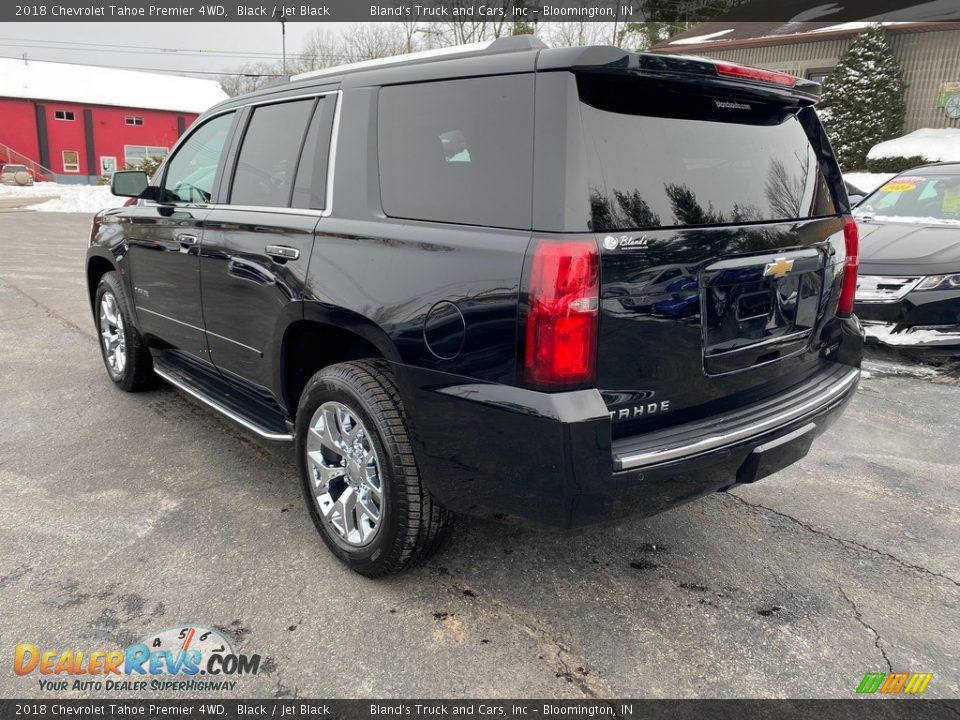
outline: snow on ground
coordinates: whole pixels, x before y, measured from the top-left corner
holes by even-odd
[[[861,374],[861,379],[867,379],[886,376],[902,376],[929,379],[937,378],[942,372],[937,368],[921,364],[868,356],[863,359]]]
[[[953,162],[960,161],[960,129],[940,129],[922,128],[901,137],[879,143],[871,148],[867,154],[868,159],[874,159],[890,157],[906,157],[921,156],[932,162],[940,161],[945,162]]]
[[[59,196],[53,199],[38,205],[30,205],[25,208],[43,212],[93,213],[102,209],[122,206],[126,199],[111,195],[109,186],[61,184],[45,182],[39,182],[29,187],[0,185],[0,199],[19,197],[27,198]]]
[[[917,346],[940,345],[951,346],[960,342],[960,332],[942,332],[930,329],[918,329],[911,332],[893,332],[893,326],[879,323],[865,323],[863,325],[867,337],[875,339],[884,344],[892,346]]]
[[[889,179],[893,177],[895,173],[879,173],[857,172],[851,172],[849,173],[844,173],[843,177],[854,186],[862,190],[867,193],[871,192],[882,185]]]

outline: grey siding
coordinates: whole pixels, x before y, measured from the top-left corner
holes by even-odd
[[[941,83],[948,81],[960,81],[960,29],[908,33],[904,32],[889,34],[888,38],[895,53],[902,63],[907,87],[907,112],[904,129],[905,133],[921,128],[960,128],[960,120],[950,120],[937,105]],[[696,52],[714,58],[785,71],[802,77],[809,71],[833,67],[850,44],[851,39],[833,39],[800,43]],[[865,113],[882,112],[882,108],[864,108]]]

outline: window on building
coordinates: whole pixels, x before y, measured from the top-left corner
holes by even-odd
[[[144,126],[144,118],[141,116],[125,116],[125,124],[133,126]]]
[[[822,84],[829,75],[831,71],[831,68],[819,68],[806,71],[806,79]]]
[[[78,151],[64,150],[62,153],[63,173],[79,173],[79,155]]]
[[[272,207],[288,207],[291,195],[297,163],[307,126],[315,103],[314,99],[260,106],[255,109],[247,127],[239,154],[230,197],[230,204]]]
[[[214,185],[220,160],[233,120],[233,112],[214,117],[197,128],[178,149],[167,165],[161,198],[161,202],[208,203],[212,198]]]
[[[392,86],[380,90],[378,125],[380,184],[383,210],[392,217],[514,228],[530,228],[533,161],[533,75],[515,75]]]
[[[55,120],[71,121],[75,121],[75,113],[72,111],[61,110],[57,110],[55,113]]]
[[[161,160],[166,157],[169,151],[166,147],[143,146],[133,145],[124,145],[125,162],[129,165],[136,166],[143,162],[145,159],[150,158]]]

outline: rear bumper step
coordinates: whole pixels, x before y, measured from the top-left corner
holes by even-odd
[[[690,423],[615,441],[612,447],[614,471],[633,470],[688,458],[756,438],[809,416],[814,415],[844,398],[856,385],[860,375],[859,369],[844,365],[838,365],[829,371],[818,375],[785,393],[763,402],[722,415],[715,416],[704,422]]]

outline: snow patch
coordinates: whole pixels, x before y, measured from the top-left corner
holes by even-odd
[[[0,97],[80,103],[86,105],[103,105],[194,113],[198,114],[228,97],[217,81],[111,68],[40,61],[0,58]]]
[[[0,186],[0,198],[17,197],[27,198],[56,196],[55,198],[38,205],[29,205],[26,209],[42,212],[94,213],[102,209],[122,206],[127,199],[111,195],[109,186],[60,184],[44,182],[39,182],[27,187],[16,187]]]
[[[930,162],[960,162],[960,129],[940,129],[922,128],[901,137],[879,143],[873,146],[867,154],[868,159],[921,156]]]
[[[677,45],[696,44],[720,37],[732,33],[735,29],[727,29],[702,35],[684,38],[670,42],[669,45]]]
[[[876,377],[892,376],[911,377],[926,379],[936,378],[940,376],[940,372],[935,368],[919,364],[909,364],[877,358],[864,358],[861,371],[861,379],[868,379]]]
[[[883,344],[891,346],[923,346],[960,344],[960,332],[945,332],[929,329],[919,329],[908,332],[893,332],[894,326],[880,323],[864,323],[864,330],[867,336]]]
[[[812,29],[805,32],[809,34],[827,32],[843,31],[848,30],[860,30],[865,29],[876,23],[884,27],[894,26],[906,24],[911,24],[906,22],[878,22],[875,20],[868,21],[856,21],[846,22],[828,26]]]
[[[868,194],[896,175],[893,173],[877,173],[857,172],[843,173],[843,178],[857,188]]]

